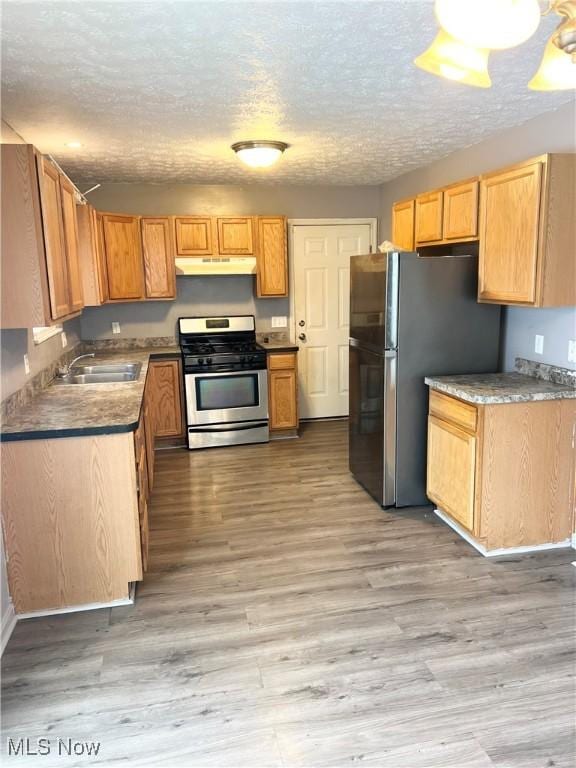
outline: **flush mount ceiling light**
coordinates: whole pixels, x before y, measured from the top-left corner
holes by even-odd
[[[65,146],[71,149],[78,149],[82,147],[83,146],[81,142],[77,141],[70,141],[65,144]]]
[[[435,14],[441,29],[430,48],[415,59],[414,63],[421,68],[445,78],[480,87],[489,87],[491,83],[488,71],[488,58],[490,51],[512,48],[528,40],[536,31],[541,16],[553,12],[564,18],[548,41],[539,70],[528,86],[535,90],[559,90],[576,87],[576,0],[549,0],[547,9],[542,13],[539,0],[435,0]]]
[[[278,161],[288,146],[285,142],[277,141],[255,140],[235,142],[230,148],[235,152],[242,162],[251,167],[256,168],[262,168],[271,166]]]

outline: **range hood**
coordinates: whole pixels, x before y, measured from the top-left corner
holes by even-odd
[[[176,276],[213,275],[248,275],[256,273],[256,258],[252,256],[245,257],[210,257],[176,258]]]

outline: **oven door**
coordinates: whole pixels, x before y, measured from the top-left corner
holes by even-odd
[[[188,426],[199,425],[236,423],[247,421],[268,421],[268,396],[267,369],[253,371],[243,371],[185,374],[187,417]]]

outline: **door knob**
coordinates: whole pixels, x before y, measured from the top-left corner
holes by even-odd
[[[306,334],[304,333],[300,333],[298,337],[300,341],[306,341]]]
[[[306,326],[305,325],[305,321],[304,320],[300,320],[299,322],[299,326],[302,327]]]

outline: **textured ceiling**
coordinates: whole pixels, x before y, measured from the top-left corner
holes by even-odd
[[[428,0],[320,2],[163,2],[55,2],[5,2],[3,6],[2,117],[27,140],[55,156],[76,181],[84,183],[137,181],[207,183],[378,184],[555,107],[574,97],[568,93],[531,93],[525,86],[538,65],[544,42],[557,22],[553,16],[544,18],[534,39],[516,49],[491,55],[492,90],[475,89],[439,79],[412,66],[412,59],[430,43],[436,31],[432,2]],[[263,172],[245,169],[228,148],[233,141],[250,138],[281,139],[292,145],[278,166]],[[85,145],[78,151],[63,145],[74,138]]]

